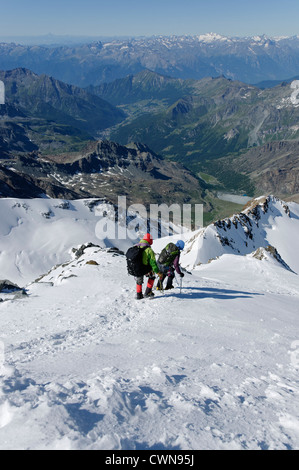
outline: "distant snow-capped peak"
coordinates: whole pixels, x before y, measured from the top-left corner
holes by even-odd
[[[209,43],[207,42],[222,41],[230,41],[230,38],[227,37],[216,33],[211,32],[211,33],[204,34],[196,36],[199,41]]]

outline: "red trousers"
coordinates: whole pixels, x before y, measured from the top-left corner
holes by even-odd
[[[141,277],[137,277],[136,282],[136,292],[138,293],[142,293],[142,285],[144,281],[144,276],[139,276]],[[154,275],[150,274],[149,276],[148,274],[147,289],[151,290],[153,287],[155,279]]]

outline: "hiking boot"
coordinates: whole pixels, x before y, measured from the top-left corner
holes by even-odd
[[[147,287],[144,295],[144,298],[147,298],[154,297],[154,294],[151,289],[148,288]]]
[[[137,293],[136,299],[139,300],[143,299],[144,297],[142,293]]]
[[[165,290],[169,290],[174,288],[174,286],[172,285],[167,285],[165,288]]]
[[[155,295],[152,291],[150,292],[149,293],[144,295],[144,298],[153,298]]]

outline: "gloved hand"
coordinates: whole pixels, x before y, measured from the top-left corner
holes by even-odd
[[[184,273],[180,273],[180,277],[183,278],[184,277]]]

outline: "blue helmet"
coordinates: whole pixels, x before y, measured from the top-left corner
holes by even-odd
[[[180,240],[179,239],[176,243],[176,246],[181,250],[183,250],[185,245],[184,241]]]

